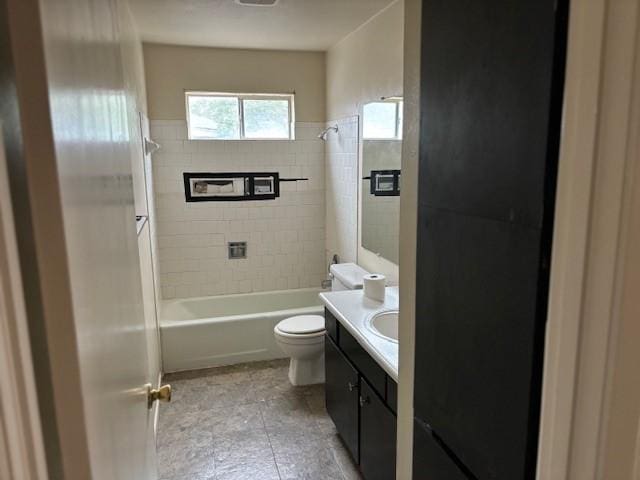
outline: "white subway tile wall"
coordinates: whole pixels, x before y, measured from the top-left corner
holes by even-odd
[[[341,262],[357,262],[357,194],[358,182],[359,116],[354,116],[339,120],[328,122],[325,126],[332,126],[338,124],[338,133],[329,132],[325,147],[326,181],[326,220],[327,236],[326,249],[327,261],[337,252]]]
[[[258,140],[236,141],[187,140],[186,121],[151,120],[151,136],[162,148],[152,156],[157,220],[161,290],[164,299],[315,287],[326,277],[325,250],[325,143],[316,137],[325,126],[321,123],[297,123],[294,141]],[[283,178],[304,177],[309,181],[280,183],[280,198],[274,200],[230,202],[185,202],[182,173],[189,172],[278,171]],[[228,260],[227,242],[245,241],[248,245],[246,259]]]

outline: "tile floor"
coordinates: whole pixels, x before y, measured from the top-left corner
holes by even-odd
[[[173,398],[171,403],[162,405],[159,418],[158,455],[160,480],[361,480],[360,476],[337,434],[334,426],[325,409],[323,385],[292,387],[287,378],[288,360],[277,360],[166,375],[164,380],[173,386]]]

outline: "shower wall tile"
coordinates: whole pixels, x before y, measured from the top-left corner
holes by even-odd
[[[321,123],[296,123],[296,139],[292,141],[220,141],[188,140],[185,121],[151,120],[151,137],[163,147],[153,157],[154,191],[157,213],[160,275],[162,295],[165,299],[262,291],[319,286],[326,275],[325,249],[325,143],[316,137],[325,126]],[[278,171],[281,177],[305,177],[309,181],[281,183],[281,195],[278,199],[262,201],[186,203],[182,175],[186,171],[221,172],[242,171]],[[228,260],[226,242],[247,241],[248,259]]]
[[[344,119],[328,122],[325,126],[332,126],[338,124],[338,133],[329,132],[325,147],[326,217],[326,260],[328,261],[334,254],[338,254],[341,262],[357,262],[357,222],[358,187],[359,123],[359,116],[353,116]]]

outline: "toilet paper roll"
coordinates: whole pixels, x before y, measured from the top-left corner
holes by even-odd
[[[363,288],[365,297],[376,301],[383,302],[385,298],[386,276],[379,274],[368,274],[363,277]]]

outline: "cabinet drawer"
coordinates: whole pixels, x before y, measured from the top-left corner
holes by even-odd
[[[362,348],[355,338],[342,326],[338,324],[339,338],[338,344],[344,353],[382,398],[386,397],[386,373],[373,359],[367,351]]]
[[[339,344],[338,331],[338,322],[334,315],[330,311],[329,309],[325,308],[325,329],[328,336],[337,344]]]

